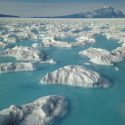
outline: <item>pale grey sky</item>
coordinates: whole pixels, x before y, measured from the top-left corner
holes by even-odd
[[[120,0],[119,3],[115,2],[115,0],[109,0],[109,2],[101,2],[104,0],[95,0],[92,2],[89,1],[91,0],[70,0],[66,2],[66,0],[60,1],[62,0],[58,0],[58,3],[57,0],[0,0],[0,13],[3,14],[8,14],[21,16],[25,17],[26,16],[50,16],[63,15],[75,13],[86,11],[90,11],[95,9],[98,8],[103,7],[105,5],[110,5],[116,8],[117,9],[123,10],[125,13],[125,4],[124,0]]]

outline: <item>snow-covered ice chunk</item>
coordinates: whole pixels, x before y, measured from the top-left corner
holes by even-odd
[[[96,42],[94,38],[89,37],[85,36],[80,36],[82,37],[78,37],[76,40],[78,41],[73,43],[72,42],[72,46],[83,46],[88,44],[92,44]]]
[[[41,61],[45,59],[46,55],[45,53],[41,52],[38,50],[28,47],[18,46],[20,47],[16,46],[14,47],[1,52],[0,53],[1,56],[7,56],[14,57],[18,60],[25,61]]]
[[[95,43],[95,39],[83,36],[78,38],[77,37],[76,42],[72,42],[60,41],[55,40],[54,37],[45,37],[42,42],[42,46],[47,47],[53,46],[56,47],[64,47],[69,48],[79,46],[83,46],[87,44],[94,43]]]
[[[66,114],[67,110],[67,107],[68,103],[65,97],[61,96],[45,96],[31,103],[20,106],[14,106],[16,105],[9,106],[11,107],[0,111],[0,125],[47,125],[51,123],[57,119],[58,118],[62,117]]]
[[[23,71],[31,71],[35,70],[35,69],[32,63],[29,63],[19,62],[17,63],[4,63],[0,64],[0,73],[12,72]]]
[[[39,62],[39,63],[43,63],[52,64],[56,64],[56,60],[55,62],[51,57],[51,59],[44,61]]]
[[[104,65],[113,65],[115,63],[122,61],[125,56],[125,47],[124,49],[121,47],[118,48],[112,51],[107,51],[106,49],[94,48],[90,48],[86,50],[82,51],[79,52],[80,55],[86,56],[91,59],[90,60],[90,61],[97,64]]]
[[[7,44],[8,43],[2,42],[0,40],[0,47],[4,48]]]
[[[64,68],[60,68],[52,72],[48,73],[43,77],[42,78],[40,82],[43,84],[61,84],[74,86],[83,87],[91,88],[96,87],[101,87],[106,88],[110,86],[110,85],[109,81],[104,78],[98,73],[90,69],[88,69],[82,66],[74,65],[70,65],[66,66],[62,67]]]
[[[61,41],[57,41],[53,39],[55,38],[51,37],[45,37],[42,42],[42,46],[47,47],[53,46],[56,47],[64,47],[68,48],[72,47],[69,43]]]
[[[115,72],[116,71],[117,71],[121,70],[117,67],[114,67]]]

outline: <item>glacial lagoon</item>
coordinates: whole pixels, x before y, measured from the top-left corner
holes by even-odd
[[[16,46],[23,46],[32,47],[32,43],[41,43],[44,37],[55,37],[53,31],[52,33],[51,28],[57,25],[58,28],[64,26],[58,30],[55,27],[53,30],[58,37],[58,39],[64,35],[66,31],[69,35],[68,38],[68,44],[70,39],[72,44],[74,41],[73,37],[80,37],[86,34],[86,36],[91,37],[95,39],[95,43],[91,43],[84,45],[77,46],[71,47],[62,47],[52,46],[46,47],[41,45],[35,48],[42,52],[44,52],[48,55],[48,59],[53,59],[57,64],[41,63],[37,62],[33,63],[37,70],[29,72],[16,72],[0,73],[0,110],[8,107],[13,104],[20,105],[32,102],[37,99],[44,96],[51,95],[58,95],[66,97],[69,103],[68,107],[68,111],[66,115],[62,118],[53,123],[53,125],[125,125],[125,71],[125,59],[117,63],[112,66],[108,66],[98,65],[91,62],[89,60],[87,57],[81,56],[78,53],[91,47],[105,49],[110,51],[122,46],[123,46],[124,42],[119,42],[125,38],[120,30],[120,27],[125,27],[124,19],[106,19],[103,24],[103,19],[98,21],[96,20],[68,20],[53,19],[48,20],[44,19],[32,19],[32,23],[27,27],[28,30],[34,27],[39,31],[37,38],[34,39],[30,37],[28,38],[24,38],[21,41],[16,39],[16,42],[11,42],[5,41],[1,34],[0,36],[1,42],[7,43],[8,45],[2,48],[2,46],[0,52],[12,47]],[[45,76],[48,73],[63,67],[67,65],[77,65],[86,67],[91,69],[97,72],[110,81],[112,87],[106,88],[87,88],[77,87],[62,85],[44,85],[40,83],[41,78]],[[20,20],[22,28],[25,23],[30,22],[30,19],[15,19],[10,21],[6,19],[8,26],[2,23],[6,20],[2,18],[1,23],[1,27],[5,26],[5,31],[9,27],[13,27],[12,23]],[[0,63],[13,62],[18,62],[15,58],[11,57],[6,57],[0,56]],[[89,31],[84,31],[79,28],[83,28],[87,25],[92,27]],[[47,23],[49,25],[46,29],[38,28],[43,24],[45,28]],[[107,26],[108,23],[109,32],[107,29],[100,28],[102,25]],[[108,39],[106,36],[105,32],[112,36],[114,38]],[[117,29],[116,34],[112,35],[115,31],[111,29]],[[80,34],[79,32],[71,33],[77,30],[80,30]],[[9,31],[8,29],[8,34],[16,31]],[[66,39],[62,39],[59,41],[67,40],[67,36]],[[90,32],[92,28],[95,29],[91,32]],[[96,34],[97,35],[93,35],[95,30]],[[5,32],[3,27],[2,32]],[[98,22],[95,26],[95,22]],[[39,24],[36,27],[37,22]],[[69,28],[69,31],[65,28]],[[44,36],[41,38],[42,34]],[[71,24],[68,22],[72,22]],[[118,37],[118,39],[115,38]]]

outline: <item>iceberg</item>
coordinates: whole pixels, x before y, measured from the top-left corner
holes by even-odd
[[[117,48],[111,52],[113,56],[114,55],[118,57],[121,58],[122,61],[125,57],[125,48],[124,43],[122,47],[119,47]]]
[[[2,42],[0,40],[0,47],[4,48],[7,44],[8,43]]]
[[[0,53],[1,56],[8,56],[16,58],[17,60],[26,61],[41,61],[45,59],[46,58],[46,54],[42,52],[41,52],[38,50],[32,48],[30,47],[16,46],[14,47],[1,52]]]
[[[53,39],[55,38],[51,37],[45,37],[42,42],[42,46],[47,47],[53,46],[56,47],[64,47],[68,48],[72,47],[69,43],[61,41],[57,41]]]
[[[62,47],[69,48],[79,46],[83,46],[87,44],[94,43],[95,43],[95,39],[93,38],[86,37],[84,36],[80,36],[82,37],[78,37],[76,40],[76,42],[69,42],[71,43],[64,41],[60,41],[54,40],[54,37],[45,37],[42,42],[42,46],[47,47],[53,46],[56,47]]]
[[[92,19],[90,22],[88,19],[82,20],[76,20],[72,19],[70,22],[62,19],[61,21],[57,19],[52,20],[44,19],[42,21],[42,26],[41,23],[41,19],[37,18],[37,20],[31,19],[19,19],[17,23],[17,19],[11,20],[5,19],[1,19],[1,23],[2,27],[3,27],[2,32],[0,35],[0,40],[9,44],[11,43],[15,43],[27,40],[33,40],[37,41],[44,46],[49,46],[64,47],[68,47],[68,48],[76,46],[80,46],[95,42],[95,35],[97,34],[101,34],[105,36],[109,39],[113,39],[120,43],[125,43],[124,30],[125,26],[124,25],[124,19],[120,19],[116,20],[112,19],[102,19],[104,20]],[[53,39],[56,37],[73,37],[77,40],[75,41],[77,42],[69,43],[65,41],[57,40]],[[33,44],[33,47],[38,47],[39,45],[37,44]],[[86,27],[90,28],[92,30],[86,30],[85,31]],[[112,8],[108,8],[109,10],[113,10]],[[101,12],[103,10],[102,8]],[[89,17],[91,15],[90,13]]]
[[[54,95],[50,96],[46,96],[39,99],[31,103],[19,106],[13,105],[6,109],[0,111],[0,125],[47,125],[53,122],[58,118],[60,118],[64,116],[66,114],[67,110],[68,103],[65,97],[61,96],[57,96]]]
[[[56,61],[54,61],[51,57],[51,59],[44,61],[39,62],[39,63],[52,64],[57,64]]]
[[[105,88],[109,87],[110,85],[109,81],[104,78],[98,73],[90,69],[88,69],[82,66],[74,65],[70,65],[66,66],[62,67],[64,68],[60,68],[52,72],[48,73],[43,77],[42,78],[40,81],[41,84],[59,84],[75,86],[82,87],[92,88],[96,88],[100,87]]]
[[[32,46],[33,48],[37,48],[42,45],[38,43],[33,43]]]
[[[76,38],[77,42],[72,43],[72,46],[83,46],[89,44],[94,44],[96,42],[94,38],[92,38],[89,36],[80,36],[82,37],[78,37],[77,40]]]
[[[82,51],[79,52],[79,54],[83,56],[87,56],[90,60],[92,62],[96,64],[103,65],[109,65],[109,66],[114,64],[123,60],[125,56],[125,48],[121,47],[119,47],[116,49],[112,51],[107,51],[106,49],[94,48],[90,47],[89,49]]]
[[[32,63],[28,63],[20,62],[18,63],[1,63],[0,66],[0,73],[12,72],[23,71],[31,71],[35,70],[35,69]]]

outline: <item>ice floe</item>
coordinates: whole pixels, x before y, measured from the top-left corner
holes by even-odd
[[[90,47],[89,49],[82,51],[79,52],[79,54],[83,56],[87,56],[90,60],[91,62],[102,65],[112,65],[123,60],[125,57],[125,48],[121,47],[119,47],[116,49],[112,51],[107,51],[106,49],[94,48]]]
[[[38,50],[28,47],[18,46],[16,46],[14,47],[1,52],[0,53],[1,56],[7,56],[14,57],[18,60],[25,61],[41,61],[45,59],[46,55],[45,53],[42,53]]]
[[[43,63],[52,64],[56,64],[56,60],[55,62],[51,57],[51,59],[44,61],[39,62],[39,63]]]
[[[90,20],[84,19],[86,20],[75,20],[73,19],[69,21],[70,20],[64,19],[59,20],[57,19],[38,19],[40,18],[34,19],[24,19],[20,18],[22,19],[13,19],[1,19],[0,22],[1,20],[2,33],[0,34],[0,38],[3,42],[10,43],[14,42],[15,43],[27,40],[39,41],[39,45],[40,45],[47,46],[65,47],[69,47],[82,46],[90,43],[94,43],[96,41],[95,40],[94,36],[97,34],[101,34],[105,36],[109,39],[113,39],[120,43],[125,43],[124,31],[125,27],[124,19],[106,19],[100,20],[94,19]],[[57,37],[61,37],[59,38],[66,37],[73,37],[77,40],[74,42],[72,42],[70,43],[66,41],[57,40],[53,39]],[[38,45],[34,44],[33,45],[34,47],[38,46]]]
[[[115,72],[116,71],[117,71],[121,70],[117,67],[114,67]]]
[[[45,37],[42,41],[42,46],[47,47],[53,46],[56,47],[64,47],[69,48],[79,46],[83,46],[87,44],[94,43],[95,43],[95,39],[93,38],[91,38],[83,36],[82,37],[78,37],[76,40],[76,42],[73,42],[59,41],[53,39],[55,38],[51,37]]]
[[[53,122],[57,119],[62,117],[66,114],[67,110],[68,103],[65,97],[61,96],[45,96],[31,103],[19,106],[13,105],[6,109],[0,111],[0,125],[47,125]]]
[[[42,46],[47,47],[51,46],[60,47],[72,47],[69,43],[61,41],[55,41],[53,37],[45,37],[42,42]]]
[[[34,63],[37,62],[41,63],[56,64],[56,62],[52,59],[53,58],[49,59],[47,54],[43,52],[42,52],[37,49],[30,47],[16,46],[15,47],[7,49],[1,52],[0,51],[0,56],[7,56],[16,58],[16,60],[23,61],[27,61],[25,62],[30,61]]]
[[[34,64],[30,63],[19,62],[17,63],[1,63],[0,66],[0,73],[12,72],[23,71],[32,71],[36,69],[33,65]]]
[[[0,41],[0,47],[4,48],[7,44],[3,42]]]
[[[86,68],[82,66],[74,65],[69,65],[67,66],[62,67],[64,68],[60,68],[52,72],[48,73],[43,77],[42,77],[40,82],[43,84],[59,84],[75,86],[81,87],[85,87],[90,88],[99,87],[108,88],[110,85],[109,81],[104,78],[98,73],[90,69]]]

